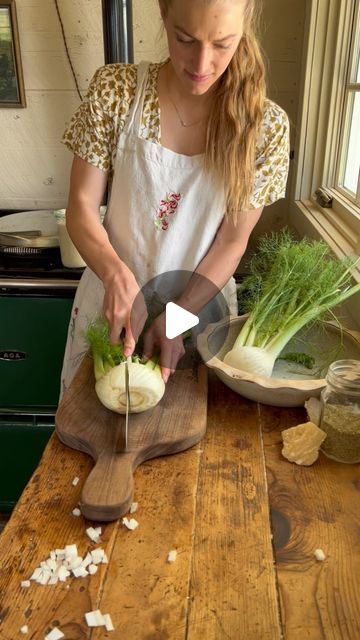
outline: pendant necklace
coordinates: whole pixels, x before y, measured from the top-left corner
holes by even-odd
[[[176,112],[179,119],[180,123],[182,127],[187,128],[200,124],[204,119],[205,118],[202,118],[199,120],[195,122],[191,123],[186,123],[182,118],[175,103],[172,99],[170,95],[169,94],[169,98]]]

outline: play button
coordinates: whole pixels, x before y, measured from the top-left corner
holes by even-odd
[[[172,339],[182,334],[188,330],[199,324],[199,317],[186,310],[180,306],[172,302],[168,302],[166,305],[166,336],[168,339]]]
[[[203,276],[186,270],[174,270],[159,274],[144,284],[134,302],[131,311],[131,322],[134,336],[138,335],[138,319],[143,314],[144,300],[146,306],[147,318],[136,345],[136,352],[140,357],[144,352],[144,342],[147,332],[158,317],[162,318],[160,326],[166,339],[171,340],[181,335],[185,352],[177,364],[176,369],[190,369],[192,372],[203,359],[197,351],[197,338],[211,324],[226,321],[214,340],[209,343],[209,359],[218,353],[227,339],[230,317],[228,304],[221,290],[217,288],[215,284]],[[161,337],[157,336],[153,351],[159,358],[159,364],[170,369],[174,368],[172,348],[160,348]],[[186,291],[186,309],[181,305]],[[188,309],[196,310],[197,315],[191,313]]]

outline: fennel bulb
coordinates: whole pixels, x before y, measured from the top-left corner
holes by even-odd
[[[123,354],[122,344],[112,345],[109,340],[109,328],[106,322],[100,318],[90,324],[85,334],[85,338],[90,346],[94,360],[95,390],[100,402],[109,409],[118,413],[126,414],[125,363],[128,359],[130,399],[130,413],[138,413],[154,407],[161,399],[165,391],[165,384],[162,378],[160,367],[154,359],[150,359],[144,364],[140,362],[139,356],[134,355],[130,358],[126,359]]]
[[[129,362],[128,366],[129,376],[130,400],[130,407],[131,413],[136,413],[144,411],[155,406],[159,402],[163,395],[165,390],[165,384],[162,378],[160,368],[151,361],[149,361],[145,364],[134,362]],[[126,414],[125,371],[125,363],[121,363],[111,369],[96,382],[95,386],[95,390],[99,399],[105,407],[119,413]]]
[[[285,346],[296,333],[306,325],[322,318],[329,310],[343,302],[351,296],[360,291],[360,283],[352,284],[351,270],[359,263],[360,259],[349,259],[341,261],[333,257],[329,247],[323,241],[315,241],[305,238],[298,242],[293,239],[287,230],[260,238],[258,249],[250,262],[251,275],[246,278],[239,289],[246,293],[245,310],[249,311],[249,316],[242,328],[232,349],[224,357],[224,362],[230,366],[256,375],[270,376],[276,360]]]

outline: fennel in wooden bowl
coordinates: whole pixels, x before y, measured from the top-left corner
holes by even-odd
[[[339,328],[335,323],[329,322],[314,325],[307,329],[305,328],[290,340],[276,361],[271,376],[254,374],[237,369],[223,362],[224,356],[231,350],[240,331],[249,316],[244,315],[224,320],[210,325],[197,337],[197,348],[204,361],[228,387],[246,398],[266,404],[285,407],[302,406],[307,399],[313,396],[318,397],[322,389],[326,384],[325,377],[328,366],[333,361],[339,359],[360,359],[360,333]],[[282,355],[298,353],[304,355],[304,351],[310,360],[314,361],[311,370],[301,364],[281,359]]]

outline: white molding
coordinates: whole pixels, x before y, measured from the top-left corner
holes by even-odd
[[[324,240],[329,245],[333,252],[338,258],[342,259],[355,253],[354,246],[347,240],[344,231],[344,225],[336,224],[329,217],[327,210],[316,206],[310,201],[294,201],[290,211],[290,218],[291,226],[302,236],[307,236],[311,238]],[[356,281],[360,283],[360,266],[354,270],[353,274]]]

